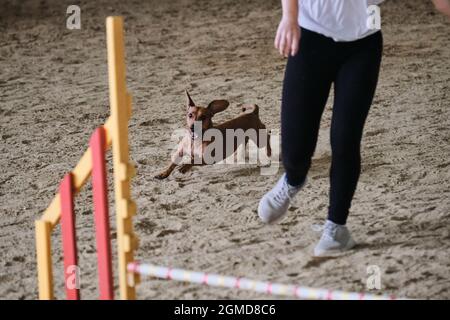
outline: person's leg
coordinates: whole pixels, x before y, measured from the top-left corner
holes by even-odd
[[[282,137],[282,158],[286,173],[270,191],[263,196],[258,207],[258,214],[262,221],[268,223],[273,223],[280,220],[287,212],[291,200],[304,184],[306,177],[316,145],[321,116],[323,112],[337,67],[336,50],[334,41],[318,34],[302,29],[299,52],[296,56],[289,58],[286,69],[283,88],[281,117]]]
[[[289,57],[286,68],[283,86],[281,114],[281,137],[282,159],[286,174],[287,180],[290,185],[297,186],[303,183],[310,167],[312,157],[316,146],[321,117],[327,100],[336,69],[334,53],[334,42],[330,39],[309,31],[303,31],[298,54],[293,57]]]
[[[364,39],[357,41],[350,48],[349,53],[337,73],[335,81],[335,96],[331,128],[332,163],[330,173],[330,202],[328,220],[340,225],[345,225],[360,173],[360,147],[364,126],[373,98],[377,84],[382,54],[382,36],[379,32]]]
[[[332,254],[337,251],[344,251],[352,248],[355,244],[346,225],[349,210],[356,187],[360,172],[360,145],[365,121],[370,108],[377,84],[382,52],[382,36],[380,32],[352,43],[341,44],[343,61],[337,73],[335,81],[335,97],[331,128],[332,163],[330,173],[330,203],[328,216],[321,239],[314,249],[314,256],[322,256]]]

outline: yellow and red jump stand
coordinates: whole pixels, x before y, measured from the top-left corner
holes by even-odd
[[[128,130],[128,121],[131,115],[131,96],[127,91],[124,52],[123,17],[107,17],[106,22],[109,83],[109,92],[111,115],[104,125],[96,129],[91,138],[89,146],[73,170],[64,176],[58,192],[40,219],[35,222],[39,299],[54,299],[51,242],[51,234],[56,225],[61,221],[65,283],[67,299],[80,299],[80,290],[77,281],[78,260],[77,253],[74,203],[73,199],[90,177],[92,177],[95,226],[98,257],[98,270],[100,299],[114,299],[114,293],[107,191],[107,182],[105,156],[107,149],[112,146],[113,157],[118,259],[118,274],[120,295],[120,299],[135,299],[135,286],[140,276],[127,270],[127,265],[134,262],[133,255],[138,245],[138,240],[133,231],[132,217],[136,214],[136,205],[131,198],[130,181],[135,174],[135,168],[129,161]]]

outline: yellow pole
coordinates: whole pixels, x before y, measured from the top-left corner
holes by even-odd
[[[50,300],[54,299],[53,288],[52,258],[51,255],[51,223],[44,220],[36,220],[35,223],[36,241],[37,263],[38,278],[39,298],[41,300]]]
[[[130,185],[130,180],[134,173],[134,166],[129,163],[128,128],[128,120],[131,115],[131,96],[127,93],[126,84],[126,75],[124,55],[123,22],[122,17],[109,17],[106,19],[107,39],[109,86],[109,90],[112,124],[112,131],[111,129],[114,174],[115,197],[117,233],[118,257],[118,265],[120,296],[121,299],[135,299],[135,285],[138,279],[134,274],[127,271],[127,265],[134,261],[133,253],[137,246],[137,239],[133,232],[132,216],[136,214],[136,208],[135,204],[131,198]]]

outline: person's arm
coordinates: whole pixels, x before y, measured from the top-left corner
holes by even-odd
[[[300,36],[300,28],[298,22],[298,15],[299,11],[298,4],[298,0],[281,0],[282,4],[282,18],[279,24],[274,42],[275,48],[279,50],[280,54],[286,57],[290,54],[293,56],[298,52],[298,48]]]
[[[433,3],[436,9],[442,13],[446,15],[450,18],[450,1],[448,0],[432,0]]]

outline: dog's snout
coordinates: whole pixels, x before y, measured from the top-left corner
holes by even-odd
[[[194,129],[194,124],[192,124],[190,128],[190,129],[193,133]]]

